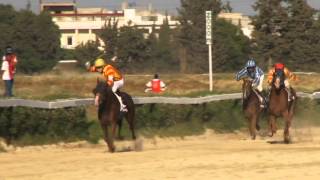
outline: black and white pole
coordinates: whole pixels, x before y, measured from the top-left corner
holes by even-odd
[[[206,44],[208,45],[209,55],[209,88],[211,92],[213,90],[213,86],[212,67],[212,11],[206,11]]]

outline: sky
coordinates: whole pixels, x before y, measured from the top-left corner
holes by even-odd
[[[152,4],[153,8],[162,11],[167,11],[171,14],[176,14],[176,10],[180,5],[180,0],[126,0],[130,3],[134,3],[138,6],[146,7],[150,3]],[[120,9],[121,3],[125,0],[77,0],[78,7],[103,7],[108,9],[115,10]],[[242,13],[246,15],[253,15],[254,13],[252,6],[256,0],[229,0],[234,12],[238,12]],[[0,4],[11,4],[17,9],[25,8],[28,0],[0,0]],[[39,0],[30,0],[32,7],[33,12],[39,12]],[[317,9],[320,9],[320,0],[307,0],[311,6]],[[72,0],[42,0],[45,2],[72,2]],[[225,2],[228,0],[223,0],[221,1]]]

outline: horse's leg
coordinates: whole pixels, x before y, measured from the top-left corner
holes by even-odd
[[[286,113],[283,113],[283,117],[285,121],[284,137],[284,142],[286,143],[290,143],[290,138],[289,129],[291,125],[292,118],[290,116],[288,112],[284,112]]]
[[[108,146],[109,152],[113,152],[112,153],[115,151],[115,147],[112,140],[109,136],[108,127],[107,123],[104,123],[100,122],[104,135],[104,139]]]
[[[132,110],[128,110],[130,111],[126,114],[126,119],[129,125],[129,127],[131,131],[132,135],[132,139],[134,139],[135,141],[136,137],[135,133],[134,118],[135,114],[134,110],[134,106]]]
[[[111,125],[112,129],[112,138],[114,138],[116,134],[117,124],[117,122],[112,123],[112,127]]]
[[[253,141],[255,138],[255,132],[256,126],[254,118],[254,116],[249,116],[248,118],[247,116],[248,123],[248,127],[250,136]]]
[[[251,130],[251,139],[254,140],[256,139],[256,132],[257,118],[255,114],[251,119],[251,125],[250,130],[251,128],[250,132]]]
[[[272,137],[276,132],[276,125],[275,120],[276,122],[276,117],[272,115],[270,115],[269,118],[269,136]]]
[[[118,120],[117,125],[118,123],[118,138],[119,140],[123,140],[124,139],[121,135],[121,131],[122,125],[123,115],[121,113],[123,112],[121,112],[119,117]]]

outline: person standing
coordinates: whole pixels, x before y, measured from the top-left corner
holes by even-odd
[[[3,59],[1,69],[1,75],[5,85],[5,92],[4,96],[8,97],[12,97],[13,95],[12,91],[14,82],[14,75],[16,71],[16,67],[17,61],[18,63],[17,56],[13,53],[13,49],[11,46],[7,46],[5,50],[5,54],[3,57]]]

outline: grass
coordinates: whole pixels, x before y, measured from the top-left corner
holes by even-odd
[[[100,75],[93,73],[79,73],[73,72],[71,73],[62,73],[57,74],[51,73],[31,76],[21,75],[17,75],[15,79],[14,93],[16,97],[29,99],[50,100],[70,98],[77,98],[92,97],[92,90],[96,82],[96,78]],[[234,74],[229,73],[213,74],[213,92],[208,91],[208,75],[190,74],[166,74],[160,75],[162,80],[167,84],[167,91],[158,95],[163,96],[188,96],[193,97],[214,94],[229,93],[240,92],[241,88],[241,82],[234,81]],[[152,75],[125,75],[125,85],[123,90],[134,96],[155,96],[152,94],[144,93],[145,85],[152,77]],[[299,75],[299,81],[292,83],[293,86],[299,91],[312,92],[320,90],[320,75],[316,74],[309,75]],[[1,83],[0,90],[0,94],[3,94],[3,83]]]

